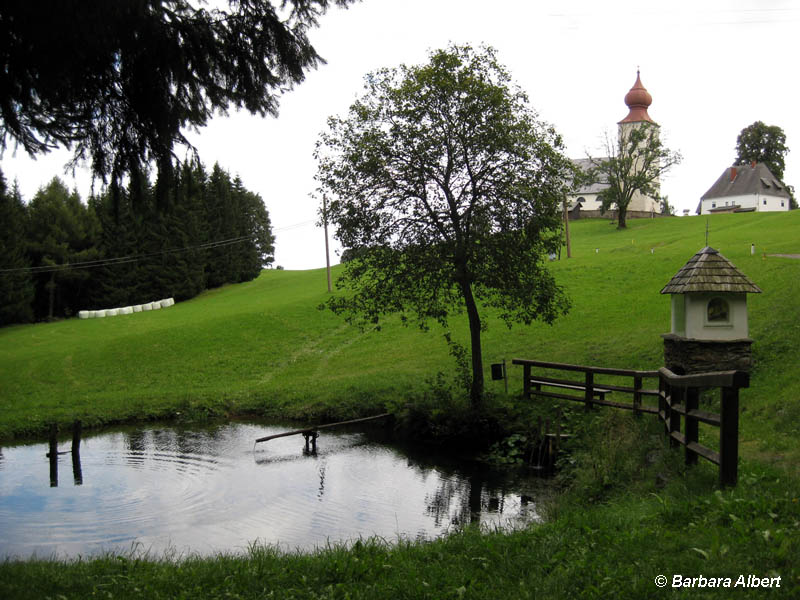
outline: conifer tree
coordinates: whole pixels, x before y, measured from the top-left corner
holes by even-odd
[[[27,322],[33,319],[32,306],[34,291],[31,274],[28,270],[30,264],[26,251],[27,217],[26,210],[17,185],[9,192],[4,176],[0,170],[0,326],[18,322]]]
[[[70,192],[59,178],[53,178],[49,184],[39,190],[29,205],[30,225],[29,249],[34,267],[43,267],[48,269],[35,275],[36,293],[34,309],[36,317],[51,319],[58,316],[72,316],[90,301],[89,270],[75,267],[80,263],[97,259],[99,255],[97,247],[100,231],[100,227],[94,212],[87,209],[76,192]]]

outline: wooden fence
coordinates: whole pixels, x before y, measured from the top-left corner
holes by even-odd
[[[512,364],[523,366],[523,389],[526,398],[537,396],[583,402],[587,411],[596,405],[632,410],[634,415],[655,414],[663,423],[671,445],[684,447],[686,464],[696,464],[698,455],[719,466],[720,483],[724,486],[735,485],[737,480],[738,444],[739,389],[749,387],[749,374],[738,371],[729,371],[677,376],[665,367],[655,371],[645,371],[596,367],[513,358]],[[719,388],[721,396],[721,408],[719,414],[699,409],[700,391]],[[699,422],[719,427],[719,450],[715,450],[699,444]],[[583,374],[580,380],[532,374],[534,368],[552,371],[563,371]],[[595,376],[609,376],[632,379],[632,386],[600,383]],[[633,397],[631,402],[607,401],[606,396],[614,393],[628,394]],[[657,397],[657,406],[642,404],[645,397]],[[541,388],[554,388],[560,391],[553,391]],[[653,382],[646,388],[644,382]]]

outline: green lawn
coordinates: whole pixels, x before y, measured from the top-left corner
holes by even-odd
[[[716,468],[704,461],[686,472],[681,453],[670,451],[657,421],[603,408],[577,420],[569,463],[562,470],[564,492],[548,508],[549,521],[520,532],[481,534],[471,529],[437,542],[389,544],[374,540],[304,555],[289,555],[256,546],[248,555],[184,560],[115,556],[69,562],[33,561],[0,563],[0,597],[9,598],[651,598],[800,598],[800,445],[797,440],[800,427],[800,260],[765,257],[769,253],[800,253],[800,210],[788,213],[717,215],[708,219],[710,242],[764,290],[748,299],[755,365],[750,386],[741,395],[739,486],[731,490],[716,490]],[[324,270],[300,272],[266,271],[254,282],[219,289],[162,311],[103,319],[12,327],[0,330],[0,440],[43,432],[49,423],[81,419],[88,425],[160,416],[256,412],[307,419],[359,416],[397,405],[429,388],[428,380],[439,371],[451,373],[454,365],[440,331],[421,332],[392,321],[379,332],[361,332],[317,307],[327,295]],[[571,223],[573,258],[552,262],[553,271],[571,299],[571,312],[553,325],[508,328],[492,317],[483,338],[485,363],[516,357],[650,370],[662,365],[662,334],[669,329],[669,300],[658,291],[705,242],[706,218],[633,220],[622,233],[602,219]],[[780,589],[671,588],[673,577],[737,577],[781,578]],[[521,388],[521,368],[511,368],[510,405]],[[457,338],[467,340],[464,316],[453,321]],[[666,575],[670,584],[663,590],[654,584],[656,575]],[[488,382],[490,390],[501,396],[502,383]],[[717,430],[701,427],[706,440]]]
[[[369,414],[424,388],[426,380],[440,371],[450,372],[454,365],[437,325],[428,334],[391,320],[380,332],[361,332],[329,312],[316,308],[327,297],[324,270],[296,272],[269,270],[253,282],[217,289],[165,310],[108,318],[8,327],[0,331],[0,439],[41,432],[54,420],[65,424],[78,417],[88,425],[196,411],[224,414],[258,411],[300,418]],[[705,217],[632,220],[627,231],[619,231],[604,220],[587,220],[571,223],[573,258],[552,262],[552,269],[572,300],[571,312],[553,325],[516,326],[510,330],[491,316],[484,338],[485,363],[518,357],[629,368],[657,369],[662,363],[662,337],[669,327],[669,299],[658,291],[705,242]],[[710,242],[760,286],[765,293],[749,296],[750,324],[756,362],[752,388],[745,393],[744,406],[767,419],[742,419],[747,439],[761,439],[761,429],[778,425],[788,437],[795,435],[799,415],[793,365],[800,364],[800,318],[800,260],[762,257],[764,253],[800,253],[800,211],[787,213],[720,215],[709,218]],[[456,337],[467,343],[466,316],[453,317]],[[520,388],[521,374],[511,369],[512,393]],[[750,243],[756,243],[757,255],[750,256]],[[490,389],[500,391],[500,385],[489,383]]]

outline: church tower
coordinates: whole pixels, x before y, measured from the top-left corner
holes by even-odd
[[[637,78],[633,86],[623,98],[629,110],[628,115],[622,120],[618,122],[618,133],[620,141],[628,138],[633,130],[643,127],[654,128],[654,135],[658,136],[659,125],[649,116],[648,109],[652,102],[652,96],[642,84],[639,71],[637,68]],[[646,216],[642,213],[660,213],[660,201],[636,192],[628,208],[628,212],[640,213],[640,216]],[[660,187],[656,181],[655,187],[658,191]]]

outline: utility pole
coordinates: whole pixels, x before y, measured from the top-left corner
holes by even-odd
[[[328,293],[332,293],[331,275],[331,271],[329,253],[328,227],[327,214],[327,198],[323,193],[323,221],[325,240],[326,265],[327,281],[327,289]]]
[[[571,258],[571,245],[569,227],[569,222],[567,206],[567,201],[565,197],[563,204],[564,220],[566,242],[567,254],[567,258]]]

